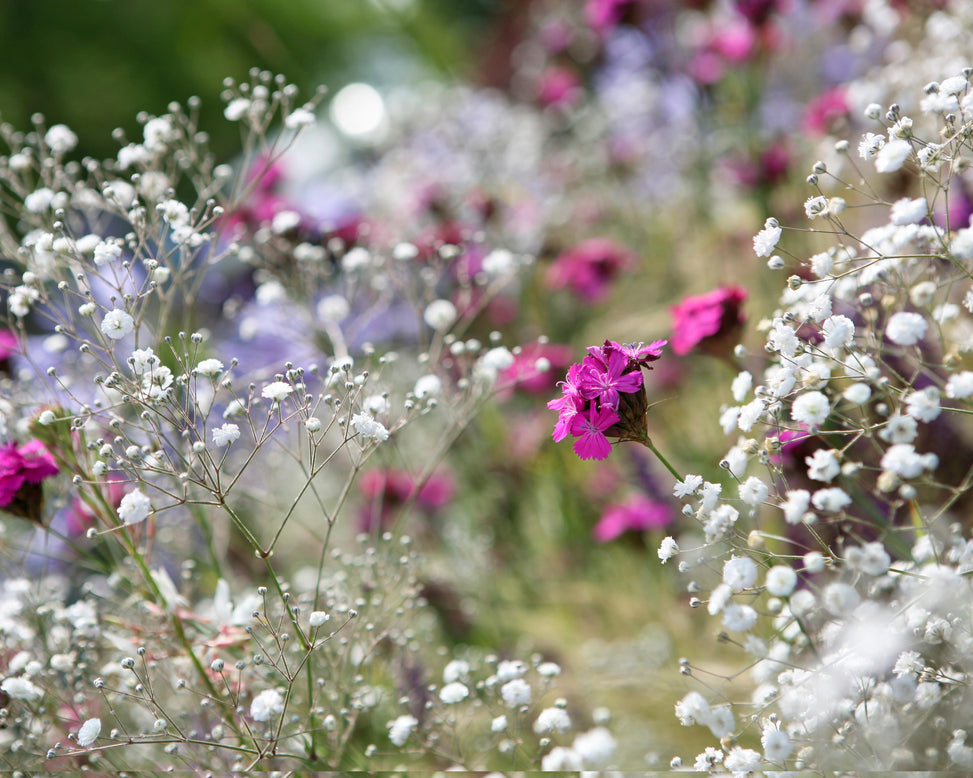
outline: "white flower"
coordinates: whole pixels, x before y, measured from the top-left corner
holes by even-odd
[[[93,261],[98,266],[102,266],[111,262],[119,258],[122,253],[122,248],[116,241],[100,241],[95,247],[93,253]]]
[[[442,391],[442,381],[438,376],[431,374],[427,374],[417,379],[413,391],[416,397],[422,399],[428,397],[435,397],[440,395]]]
[[[863,137],[859,144],[858,149],[859,156],[865,160],[872,159],[884,146],[886,142],[884,136],[873,133],[866,133]]]
[[[497,667],[496,676],[499,682],[504,683],[511,680],[522,677],[527,671],[527,666],[522,662],[518,660],[502,660]]]
[[[734,592],[739,592],[754,585],[757,577],[757,568],[755,563],[748,557],[733,556],[723,564],[723,582],[729,586]]]
[[[261,396],[274,402],[280,402],[293,393],[294,389],[289,383],[282,381],[275,381],[263,387]]]
[[[773,252],[782,234],[782,229],[775,220],[768,220],[764,227],[753,239],[753,247],[757,257],[769,257]]]
[[[312,111],[303,107],[295,109],[285,118],[284,123],[285,127],[289,129],[297,129],[302,127],[311,125],[315,123],[315,116]]]
[[[430,327],[438,332],[446,332],[453,324],[457,320],[458,314],[456,308],[450,301],[443,299],[438,299],[429,304],[426,308],[423,315],[424,320]]]
[[[19,677],[9,677],[4,679],[0,685],[0,689],[11,698],[28,701],[35,701],[40,699],[43,695],[43,691],[29,680]]]
[[[580,755],[572,749],[561,746],[556,746],[542,758],[541,765],[541,770],[545,772],[576,772],[581,770],[584,766]]]
[[[929,211],[929,207],[925,198],[902,198],[894,203],[891,208],[890,215],[890,219],[893,224],[900,225],[917,223],[927,216]]]
[[[860,547],[852,546],[846,549],[845,561],[851,569],[858,570],[868,575],[875,576],[884,575],[888,570],[891,563],[891,558],[880,542],[871,542]]]
[[[945,78],[939,85],[939,94],[956,95],[966,90],[969,82],[965,76],[961,75]]]
[[[253,699],[250,709],[250,715],[255,721],[264,722],[268,721],[275,716],[282,714],[284,710],[284,699],[280,692],[275,689],[268,689],[261,692]]]
[[[750,476],[739,488],[739,495],[741,500],[751,507],[755,507],[764,501],[768,495],[768,486],[756,476]]]
[[[707,605],[707,610],[710,615],[715,615],[723,610],[732,599],[733,590],[725,583],[721,583],[712,590]]]
[[[316,311],[319,318],[326,322],[335,323],[339,323],[345,319],[350,315],[351,311],[350,305],[345,297],[341,295],[334,294],[326,296],[319,301],[316,307]]]
[[[903,443],[890,446],[883,456],[880,463],[883,470],[892,472],[906,479],[916,478],[922,473],[924,462],[923,457],[917,453],[912,445]]]
[[[860,603],[861,599],[856,590],[849,584],[839,582],[835,582],[828,585],[822,593],[822,603],[829,612],[839,616],[849,613]]]
[[[807,512],[810,506],[810,495],[809,491],[801,489],[796,489],[787,491],[787,499],[780,506],[784,513],[785,521],[789,524],[795,525],[801,522],[805,513]]]
[[[108,338],[115,340],[125,337],[134,331],[134,321],[131,315],[121,309],[116,308],[108,312],[104,317],[101,323],[100,328],[101,332]]]
[[[737,420],[737,425],[739,429],[748,433],[761,417],[766,409],[766,402],[762,397],[758,397],[741,407]]]
[[[793,746],[788,735],[780,729],[779,721],[776,725],[768,724],[762,729],[761,743],[764,751],[764,755],[767,760],[773,762],[783,762],[789,757],[793,750]]]
[[[817,391],[810,391],[802,394],[792,403],[791,412],[791,418],[796,422],[805,424],[811,427],[818,427],[827,419],[830,413],[830,402],[824,393]]]
[[[816,196],[807,199],[804,204],[805,212],[809,219],[813,219],[827,211],[827,198],[823,196]]]
[[[508,726],[507,716],[502,714],[491,720],[491,732],[497,733],[505,731]]]
[[[920,390],[910,392],[905,399],[907,415],[918,421],[928,423],[937,418],[941,412],[939,388],[931,386]]]
[[[847,401],[857,405],[862,405],[869,400],[871,393],[870,387],[866,383],[857,382],[848,386],[845,390],[842,395]]]
[[[571,748],[579,755],[585,767],[592,768],[604,767],[613,757],[617,748],[617,742],[606,727],[599,726],[576,736]]]
[[[812,551],[805,554],[802,559],[806,571],[812,573],[821,573],[826,567],[826,560],[822,552]]]
[[[153,349],[151,347],[144,349],[138,349],[134,350],[128,360],[134,375],[141,376],[147,371],[160,364],[158,357],[154,354]]]
[[[945,387],[946,397],[954,399],[963,399],[973,395],[973,371],[964,371],[950,377]]]
[[[411,715],[406,714],[398,717],[388,723],[389,739],[395,746],[400,747],[406,742],[413,730],[419,723],[417,719]]]
[[[888,418],[887,424],[879,432],[879,436],[884,440],[891,443],[910,443],[916,438],[918,427],[917,421],[911,417],[896,414]]]
[[[697,772],[704,773],[715,772],[716,765],[721,763],[724,757],[724,753],[722,751],[712,747],[707,747],[704,751],[697,755],[694,764],[693,769]]]
[[[562,708],[556,707],[551,707],[541,711],[533,725],[533,729],[536,734],[540,736],[554,733],[563,734],[571,730],[571,721],[567,711]]]
[[[76,147],[78,141],[78,137],[70,128],[63,124],[55,124],[49,128],[45,135],[44,140],[48,147],[56,154],[62,154],[72,150]]]
[[[77,733],[77,744],[81,747],[86,747],[92,744],[98,737],[101,731],[101,722],[99,718],[91,718],[84,722]]]
[[[812,273],[818,278],[823,278],[830,274],[833,268],[834,258],[830,252],[821,252],[810,257],[809,263]]]
[[[446,704],[453,704],[463,701],[469,694],[469,689],[462,683],[456,681],[448,684],[440,689],[439,696],[442,701]]]
[[[249,111],[252,104],[248,98],[238,97],[229,102],[224,110],[224,117],[229,121],[238,121],[245,117]]]
[[[691,691],[675,704],[675,715],[683,726],[692,726],[696,724],[703,724],[711,717],[711,708],[708,702],[699,692]]]
[[[482,263],[483,272],[487,275],[493,278],[501,278],[513,274],[517,266],[517,261],[513,254],[508,250],[504,249],[494,249],[483,258]]]
[[[813,480],[827,482],[831,482],[840,472],[840,464],[835,450],[818,449],[812,455],[805,458],[805,462],[808,466],[808,477]]]
[[[737,603],[729,603],[723,610],[723,625],[729,630],[735,632],[744,632],[750,630],[755,626],[758,619],[758,614],[756,610],[750,606]]]
[[[822,331],[825,337],[823,344],[826,348],[840,348],[848,345],[854,337],[855,331],[855,326],[851,319],[841,314],[828,317],[822,324]]]
[[[703,476],[690,474],[685,477],[683,481],[676,483],[673,489],[674,496],[679,497],[684,497],[695,493],[703,483]]]
[[[143,138],[145,146],[153,152],[157,152],[164,151],[167,143],[176,138],[176,132],[169,118],[165,117],[159,117],[148,120],[143,129]]]
[[[905,346],[914,345],[923,338],[928,328],[928,324],[924,317],[917,313],[911,312],[898,312],[891,316],[886,327],[886,335],[890,341],[898,345]]]
[[[370,413],[364,411],[353,416],[352,421],[352,425],[356,431],[365,438],[381,441],[386,441],[389,437],[389,432],[385,426],[374,418]]]
[[[663,565],[680,551],[675,540],[671,537],[667,536],[661,541],[660,546],[657,552],[659,559]]]
[[[500,692],[502,698],[507,705],[511,707],[516,707],[529,704],[531,700],[531,688],[529,684],[521,678],[516,678],[502,685]]]
[[[742,403],[745,398],[752,388],[753,384],[753,375],[748,371],[741,371],[734,379],[731,385],[731,392],[734,399],[737,403]]]
[[[912,146],[908,141],[901,139],[894,139],[885,144],[878,152],[875,157],[875,167],[877,172],[882,173],[887,173],[894,172],[900,169],[912,151]]]
[[[240,438],[240,431],[238,425],[231,423],[224,423],[221,427],[213,429],[211,433],[214,444],[219,447],[228,446]]]
[[[148,517],[152,509],[151,501],[138,487],[122,497],[118,510],[118,515],[125,525],[134,525],[142,522]]]
[[[224,365],[220,360],[213,358],[209,358],[200,361],[196,367],[196,371],[199,375],[203,375],[209,377],[217,377],[224,369]]]
[[[542,663],[537,666],[537,671],[540,676],[548,678],[555,677],[561,674],[561,667],[555,662],[548,661]]]
[[[445,667],[443,671],[443,679],[444,683],[449,683],[461,680],[468,675],[470,671],[470,667],[469,663],[463,660],[451,660]]]
[[[312,611],[309,617],[309,626],[313,628],[319,627],[326,623],[330,620],[330,615],[324,611]]]
[[[835,487],[818,490],[812,496],[812,504],[819,510],[836,513],[851,503],[851,498],[841,488]]]
[[[756,750],[735,746],[727,754],[724,760],[724,766],[728,770],[736,775],[745,776],[760,769],[761,756]]]
[[[797,583],[797,574],[790,566],[784,565],[775,565],[768,570],[765,577],[765,587],[768,593],[776,597],[789,597],[793,591]]]

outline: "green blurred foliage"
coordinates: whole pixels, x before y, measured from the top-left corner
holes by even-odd
[[[471,65],[470,48],[497,9],[493,0],[189,0],[0,0],[0,116],[20,130],[28,127],[31,114],[41,112],[49,123],[67,123],[81,137],[80,153],[111,156],[118,148],[111,138],[112,129],[122,126],[131,139],[140,139],[137,112],[164,113],[168,104],[196,94],[203,99],[201,127],[211,133],[213,149],[221,156],[232,153],[238,141],[237,128],[218,119],[222,108],[219,96],[225,76],[244,81],[252,66],[283,74],[309,98],[320,83],[335,88],[355,78],[388,83],[431,75],[464,75]]]

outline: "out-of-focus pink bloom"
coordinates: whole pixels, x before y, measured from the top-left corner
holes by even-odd
[[[786,145],[778,142],[762,150],[756,160],[739,158],[728,160],[726,164],[729,172],[738,183],[749,188],[774,185],[785,179],[791,164],[791,154]]]
[[[622,501],[608,506],[593,529],[593,536],[595,540],[602,543],[610,541],[629,531],[640,532],[664,527],[674,520],[674,510],[666,504],[656,502],[643,495],[634,494]]]
[[[18,448],[15,442],[0,447],[0,507],[5,507],[12,503],[24,484],[39,484],[45,479],[59,473],[54,459],[39,441],[34,440]]]
[[[604,238],[592,238],[561,254],[550,267],[546,276],[548,285],[556,289],[567,288],[585,302],[596,303],[605,298],[610,290],[610,284],[622,271],[632,269],[638,260],[633,252],[612,240]]]
[[[735,335],[745,318],[742,309],[742,303],[747,297],[747,291],[740,287],[722,287],[702,295],[688,297],[672,308],[673,324],[672,348],[676,354],[684,355],[696,348],[722,355],[721,345],[723,340]]]
[[[541,74],[537,88],[537,98],[542,106],[566,107],[576,103],[583,93],[579,79],[573,71],[565,67],[555,66],[547,69]]]
[[[8,359],[11,356],[19,352],[19,343],[17,337],[12,331],[4,329],[0,329],[0,361]]]
[[[364,472],[358,481],[359,490],[366,502],[359,517],[359,526],[362,531],[371,531],[377,527],[388,527],[398,510],[414,498],[414,504],[418,509],[431,513],[451,501],[455,493],[455,486],[452,478],[444,473],[433,474],[418,490],[414,479],[406,472],[392,468],[380,468]]]
[[[715,30],[709,44],[713,51],[723,57],[726,62],[732,65],[740,64],[749,60],[754,54],[757,43],[757,36],[753,26],[745,21],[735,21]]]
[[[839,86],[826,91],[809,101],[805,108],[802,120],[802,129],[809,134],[822,135],[829,131],[834,123],[839,119],[849,114],[849,105],[844,89]]]
[[[592,29],[600,34],[605,34],[621,22],[626,12],[637,0],[588,0],[585,9],[585,20]]]
[[[736,0],[735,4],[738,12],[748,20],[753,26],[760,26],[766,23],[773,12],[777,10],[778,0]]]

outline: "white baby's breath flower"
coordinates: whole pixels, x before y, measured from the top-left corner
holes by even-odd
[[[855,325],[851,319],[841,314],[828,317],[822,324],[822,333],[825,335],[823,345],[827,348],[841,348],[848,345],[854,337],[855,333]]]
[[[213,429],[211,433],[214,444],[219,447],[228,446],[240,438],[240,431],[238,425],[231,423],[225,423],[220,427]]]
[[[767,221],[764,228],[753,238],[753,245],[755,253],[757,257],[769,257],[773,252],[782,234],[782,230],[776,219]]]
[[[330,620],[330,615],[324,611],[312,611],[309,617],[309,626],[313,628],[319,627],[321,626]]]
[[[114,340],[121,339],[132,333],[134,329],[134,322],[133,317],[124,310],[116,308],[106,313],[101,323],[100,328],[101,332],[107,337]]]
[[[797,583],[797,575],[792,567],[785,565],[775,565],[767,571],[764,582],[767,592],[773,596],[778,597],[789,597],[794,590]]]
[[[679,552],[678,546],[675,540],[671,537],[667,536],[661,542],[657,554],[662,564],[664,564]]]
[[[219,359],[209,358],[200,361],[196,367],[197,374],[214,378],[218,376],[224,369],[224,364]]]
[[[252,103],[248,98],[238,97],[231,100],[224,109],[224,117],[229,121],[235,122],[244,118],[251,109]]]
[[[438,299],[429,304],[426,308],[423,315],[424,321],[434,330],[438,332],[445,332],[454,324],[457,319],[458,315],[456,308],[450,301],[443,299]]]
[[[801,522],[810,505],[810,492],[802,489],[795,489],[787,491],[785,501],[780,506],[784,513],[785,521],[789,524],[795,525]]]
[[[676,483],[673,489],[674,496],[679,497],[683,497],[694,494],[704,482],[702,476],[690,474],[685,477],[683,481]]]
[[[0,689],[10,698],[32,702],[40,699],[43,695],[43,691],[30,681],[25,678],[19,677],[7,677],[0,684]]]
[[[516,678],[502,685],[500,692],[502,698],[507,705],[511,707],[517,707],[529,704],[531,700],[531,688],[529,684],[521,678]]]
[[[316,120],[315,116],[311,110],[302,107],[295,109],[285,118],[284,123],[285,127],[289,129],[296,129],[314,124]]]
[[[757,568],[753,560],[748,557],[733,556],[723,564],[723,582],[729,586],[733,592],[740,592],[754,585],[757,577]]]
[[[100,718],[92,718],[85,721],[80,728],[77,734],[77,744],[81,747],[86,747],[90,745],[97,739],[100,734],[102,725]]]
[[[871,389],[866,383],[857,382],[848,386],[841,395],[848,401],[858,405],[862,405],[868,401],[871,396]]]
[[[909,346],[918,343],[924,336],[928,327],[928,323],[922,315],[912,312],[898,312],[891,316],[886,327],[886,335],[891,342],[903,346]]]
[[[901,225],[912,224],[917,223],[927,216],[929,212],[929,207],[925,198],[902,198],[893,203],[890,212],[890,219],[892,224]]]
[[[884,145],[878,152],[875,157],[875,168],[878,173],[889,173],[897,171],[901,168],[912,152],[912,145],[907,141],[903,139],[893,139]]]
[[[941,414],[940,396],[939,389],[933,385],[924,389],[911,391],[905,398],[906,411],[909,416],[919,422],[928,423],[936,419]]]
[[[289,383],[281,381],[275,381],[263,387],[261,394],[265,398],[275,402],[281,402],[288,396],[293,393],[294,389]]]
[[[414,716],[407,714],[403,714],[387,724],[389,732],[389,739],[395,746],[400,747],[405,744],[412,732],[419,722]]]
[[[386,441],[389,437],[389,431],[382,423],[378,421],[368,411],[364,411],[353,416],[352,421],[352,425],[356,431],[365,438],[372,439],[379,441]]]
[[[138,524],[145,520],[149,515],[152,509],[151,501],[138,487],[123,496],[118,509],[118,515],[125,525],[133,525]]]
[[[455,704],[467,698],[469,694],[469,689],[462,683],[455,681],[444,686],[440,689],[439,696],[442,701],[446,704]]]
[[[438,376],[431,374],[427,374],[417,379],[413,392],[417,398],[423,399],[429,397],[436,397],[440,395],[442,390],[442,381]]]
[[[253,700],[251,704],[250,711],[251,718],[259,722],[266,722],[283,713],[284,709],[284,699],[281,693],[275,689],[266,689],[258,694]]]
[[[948,398],[955,399],[964,399],[973,395],[973,371],[963,371],[950,377],[945,386],[945,393]]]
[[[533,725],[534,733],[540,736],[551,734],[564,734],[571,730],[571,722],[569,714],[563,708],[555,707],[551,707],[541,711]]]
[[[828,417],[831,411],[829,398],[820,391],[810,391],[802,394],[793,402],[791,409],[791,418],[796,422],[805,424],[812,428],[820,426]]]
[[[851,499],[845,491],[838,487],[830,487],[832,488],[821,489],[815,492],[812,496],[812,504],[819,510],[827,512],[836,513],[851,504]]]
[[[116,241],[100,241],[95,247],[93,253],[93,262],[100,267],[120,258],[122,254],[122,247]]]

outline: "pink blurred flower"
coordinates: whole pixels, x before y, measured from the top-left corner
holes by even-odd
[[[625,247],[607,238],[592,238],[581,243],[560,255],[549,268],[546,279],[549,286],[556,289],[567,288],[585,302],[596,303],[604,299],[610,291],[610,284],[622,271],[634,268],[637,262],[637,256]]]
[[[0,507],[10,504],[24,483],[39,484],[45,479],[58,473],[58,468],[53,458],[39,441],[34,440],[19,448],[15,442],[0,447]]]
[[[834,123],[839,119],[848,115],[850,110],[844,88],[839,86],[828,90],[809,101],[805,108],[802,120],[802,128],[807,134],[822,135],[829,131]]]
[[[371,531],[377,526],[384,527],[390,524],[398,510],[412,500],[418,509],[431,513],[451,501],[455,493],[455,485],[452,478],[444,473],[435,473],[416,491],[417,485],[413,477],[405,471],[392,468],[377,468],[363,473],[358,481],[359,491],[366,501],[359,516],[359,526],[362,531]]]
[[[673,324],[672,348],[676,354],[684,355],[695,349],[723,356],[723,341],[735,335],[745,318],[741,307],[748,294],[742,287],[722,287],[702,295],[688,297],[672,308]]]
[[[536,341],[524,345],[515,352],[513,364],[501,372],[497,385],[499,391],[507,387],[532,394],[548,394],[557,383],[555,378],[570,362],[572,352],[570,345],[542,343]]]
[[[603,543],[613,540],[627,531],[640,532],[664,527],[674,520],[674,510],[666,504],[656,502],[642,495],[634,494],[624,500],[608,506],[593,529],[593,536],[596,541]]]
[[[583,94],[580,81],[575,73],[570,69],[559,66],[554,66],[547,69],[541,74],[537,89],[537,98],[542,106],[567,107],[576,102]]]

